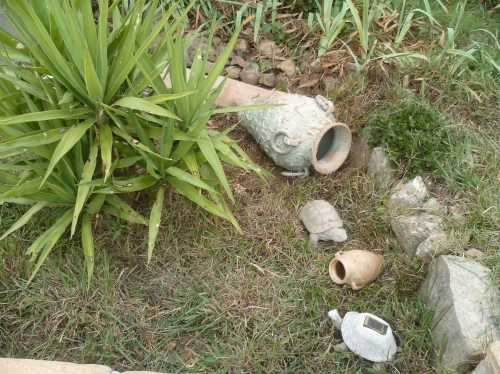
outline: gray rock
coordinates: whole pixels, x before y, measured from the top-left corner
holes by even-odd
[[[287,75],[282,72],[277,73],[275,79],[275,84],[277,87],[281,85],[281,86],[288,87],[288,83],[289,81]]]
[[[193,62],[193,60],[190,55],[186,51],[185,55],[185,59],[186,65],[187,67],[191,67]]]
[[[430,235],[429,237],[419,244],[416,251],[415,256],[419,258],[424,262],[427,263],[431,261],[438,256],[443,253],[450,249],[450,244],[448,236],[444,231],[442,231]]]
[[[197,52],[196,50],[190,50],[188,49],[189,54],[186,54],[185,56],[186,62],[190,62],[192,64],[193,61],[195,60]]]
[[[471,369],[471,362],[476,361],[483,354],[483,350],[488,342],[500,339],[500,332],[495,324],[494,307],[499,305],[500,298],[491,285],[490,275],[491,271],[475,261],[449,255],[439,257],[430,267],[428,276],[421,286],[420,292],[424,299],[426,307],[435,311],[435,327],[432,332],[440,357],[440,363],[445,370],[455,370],[461,374]]]
[[[214,47],[218,47],[222,43],[222,39],[220,37],[214,36],[212,40],[212,44]],[[225,44],[224,45],[225,47]]]
[[[317,74],[312,74],[314,75],[303,75],[299,83],[299,87],[297,88],[306,88],[317,87],[317,86],[319,82],[319,78]]]
[[[464,212],[462,208],[462,207],[455,205],[456,206],[451,206],[448,208],[450,216],[455,216],[458,218],[464,217],[463,216]]]
[[[322,77],[321,82],[322,85],[324,90],[328,93],[329,93],[335,89],[338,85],[338,82],[336,78],[330,75],[326,75]]]
[[[487,356],[488,360],[492,367],[495,374],[499,374],[500,372],[500,341],[495,341],[490,344],[487,350]]]
[[[187,49],[188,52],[190,53],[194,51],[197,51],[201,43],[201,51],[204,51],[206,48],[206,39],[204,38],[196,38],[192,40]]]
[[[246,69],[250,67],[251,65],[251,63],[240,56],[235,56],[231,61],[231,65],[238,65],[243,68]]]
[[[209,51],[208,60],[209,61],[215,63],[219,57],[220,55],[220,54],[215,48],[211,47]]]
[[[424,199],[427,195],[427,189],[421,177],[417,176],[412,180],[404,184],[400,183],[391,191],[391,195],[389,197],[387,207],[392,212],[400,212],[410,208],[417,208],[421,206]]]
[[[443,231],[444,222],[441,218],[431,214],[421,214],[410,216],[399,216],[392,219],[391,224],[392,228],[401,247],[406,251],[408,256],[412,258],[415,256],[418,246],[429,237],[433,234],[439,233]]]
[[[393,164],[389,159],[384,149],[380,147],[375,147],[371,154],[370,159],[367,170],[368,175],[374,178],[375,183],[375,187],[377,191],[381,192],[387,189],[394,179],[396,170]]]
[[[344,342],[337,344],[333,346],[334,351],[337,352],[349,350],[349,349],[346,343]]]
[[[358,69],[358,65],[355,64],[357,63],[348,62],[343,65],[344,70],[350,72],[356,72]]]
[[[466,257],[471,258],[482,258],[484,255],[485,254],[481,251],[475,248],[471,248],[465,252]]]
[[[359,137],[354,138],[352,144],[350,154],[347,162],[349,167],[357,169],[362,169],[366,168],[370,160],[371,153],[372,151],[370,147],[367,143],[362,136],[357,136]]]
[[[318,73],[324,70],[322,67],[322,63],[321,58],[317,58],[310,63],[309,68],[312,72],[314,72]]]
[[[308,69],[309,65],[308,61],[304,60],[300,60],[302,61],[298,62],[298,67],[302,73],[303,72],[306,73]]]
[[[196,52],[196,50],[200,42],[200,38],[195,38],[191,43],[185,51],[184,55],[187,66],[191,66],[195,56]],[[186,38],[191,36],[192,35],[187,35]]]
[[[487,357],[483,359],[471,374],[497,374],[493,372],[493,369]]]
[[[191,65],[195,58],[199,49],[201,53],[201,57],[204,57],[208,49],[208,58],[207,56],[208,61],[213,63],[217,61],[218,57],[220,56],[220,52],[214,46],[210,46],[210,48],[207,48],[207,42],[205,38],[201,39],[202,38],[195,38],[192,42],[187,49],[185,53],[185,58],[187,65]]]
[[[3,9],[0,9],[0,27],[1,27],[13,36],[19,39],[20,37],[17,31],[11,24],[9,20],[5,14],[4,15]]]
[[[205,73],[208,74],[209,74],[215,64],[209,61],[206,62]]]
[[[259,81],[260,84],[266,86],[271,87],[275,87],[275,84],[276,78],[274,73],[270,73],[266,74],[261,74]]]
[[[268,40],[264,40],[266,41],[261,42],[258,48],[260,55],[264,57],[269,57],[274,58],[272,57],[282,56],[281,49],[274,41]]]
[[[248,49],[249,48],[248,43],[245,39],[238,39],[236,43],[235,42],[234,50],[238,51],[239,52],[246,52]]]
[[[318,74],[314,74],[310,75],[303,75],[300,81],[298,89],[299,88],[306,88],[317,87],[319,82],[319,78]]]
[[[245,83],[256,85],[258,84],[260,78],[260,74],[258,70],[254,68],[250,68],[248,69],[244,69],[240,74],[240,79]]]
[[[422,204],[422,210],[424,210],[428,212],[437,214],[446,215],[448,212],[448,208],[446,205],[440,204],[437,198],[432,197],[428,200]]]
[[[224,50],[227,45],[226,43],[222,42],[221,42],[217,44],[215,44],[215,38],[214,36],[214,41],[213,43],[215,47],[215,50],[219,52],[220,54]]]
[[[235,66],[230,66],[223,69],[228,73],[228,77],[232,79],[238,79],[240,78],[240,74],[242,70],[242,68]]]
[[[377,363],[374,363],[373,365],[373,369],[380,372],[385,372],[386,366],[387,368],[387,363],[381,362]]]
[[[277,65],[278,68],[285,72],[286,75],[291,78],[292,77],[294,76],[296,71],[296,67],[292,60],[290,59],[288,59],[281,62]]]

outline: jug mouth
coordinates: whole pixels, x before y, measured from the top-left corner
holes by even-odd
[[[347,280],[347,270],[342,262],[338,259],[332,259],[332,260],[329,265],[329,273],[331,278],[335,283],[340,284],[345,284]]]
[[[329,174],[340,168],[349,155],[352,141],[352,136],[348,126],[342,123],[332,123],[321,130],[321,132],[316,136],[312,150],[312,164],[315,170],[322,174]]]

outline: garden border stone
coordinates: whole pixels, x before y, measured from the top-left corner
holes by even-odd
[[[472,362],[478,359],[484,352],[486,345],[492,341],[500,340],[500,331],[494,324],[494,311],[491,306],[500,304],[500,297],[491,285],[490,275],[491,271],[476,261],[450,255],[441,256],[430,265],[427,279],[421,284],[420,293],[425,301],[425,306],[435,312],[435,326],[432,332],[436,346],[436,353],[441,357],[440,363],[445,369],[454,370],[459,373],[468,372],[471,368]]]
[[[3,374],[163,374],[159,372],[143,371],[127,371],[122,373],[115,371],[108,366],[93,364],[77,364],[68,362],[12,358],[0,358],[0,373]]]

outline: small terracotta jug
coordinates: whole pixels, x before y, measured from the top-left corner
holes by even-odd
[[[334,259],[333,258],[329,265],[329,273],[332,280],[338,284],[348,284],[356,291],[373,280],[380,272],[384,266],[385,262],[382,256],[365,250],[352,250],[347,252],[341,251],[337,252]]]

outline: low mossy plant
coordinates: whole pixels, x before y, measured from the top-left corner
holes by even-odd
[[[440,161],[445,157],[452,157],[452,143],[466,140],[453,127],[450,119],[441,115],[438,111],[412,103],[404,104],[393,104],[382,108],[370,117],[368,125],[363,131],[370,146],[385,148],[390,159],[396,163],[408,178],[424,172],[440,174]]]

